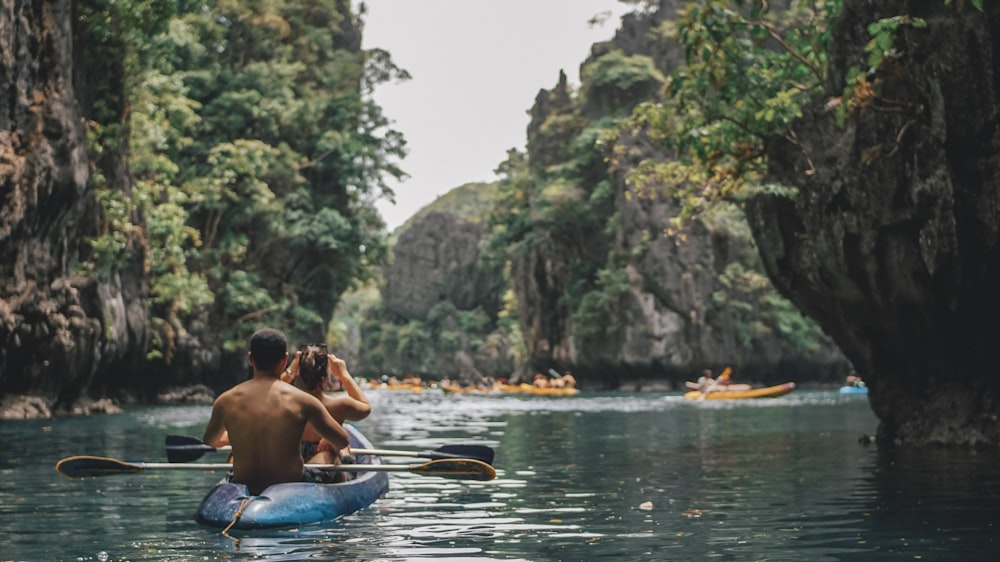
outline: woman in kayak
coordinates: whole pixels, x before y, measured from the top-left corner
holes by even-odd
[[[334,418],[342,424],[346,421],[359,421],[367,418],[371,411],[371,405],[361,388],[350,374],[344,361],[333,354],[328,353],[325,344],[310,344],[297,353],[282,378],[319,399]],[[311,425],[307,425],[300,440],[300,447],[303,459],[309,464],[334,464],[340,462],[341,453]],[[334,391],[343,389],[347,393],[334,396],[327,395],[324,391]],[[334,475],[346,477],[346,473],[338,472]]]

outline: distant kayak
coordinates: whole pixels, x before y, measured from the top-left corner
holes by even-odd
[[[848,386],[840,387],[839,394],[868,394],[868,387]]]
[[[378,383],[372,384],[370,383],[364,387],[367,390],[371,390],[404,391],[408,391],[416,393],[422,393],[426,388],[421,385],[411,384],[404,384],[402,383],[398,384]]]
[[[716,385],[716,390],[743,391],[751,390],[753,385],[747,384],[723,384],[721,383]],[[686,381],[685,384],[689,390],[699,390],[700,388],[698,382]]]
[[[539,395],[562,396],[569,396],[577,394],[580,391],[574,387],[537,387],[531,384],[525,383],[517,385],[499,385],[493,388],[463,387],[456,385],[443,385],[439,387],[446,393],[457,394],[505,394],[509,393]]]
[[[574,387],[537,387],[531,384],[525,383],[518,385],[500,385],[500,392],[506,392],[539,395],[545,395],[568,396],[577,394],[580,391]]]
[[[746,390],[716,390],[704,395],[699,391],[692,391],[684,394],[684,398],[688,400],[721,400],[744,399],[775,397],[781,396],[790,393],[795,387],[795,382],[788,382],[783,384],[767,387],[757,388]]]
[[[450,384],[448,385],[439,385],[439,387],[443,392],[453,394],[489,394],[499,392],[498,390],[491,388],[484,388],[471,386],[463,387],[459,385]]]

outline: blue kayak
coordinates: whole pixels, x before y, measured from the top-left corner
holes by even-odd
[[[845,386],[840,388],[840,394],[868,394],[868,387],[849,386]]]
[[[250,495],[246,485],[229,482],[225,479],[216,485],[202,500],[195,517],[199,523],[216,527],[226,527],[232,524],[232,529],[258,529],[291,526],[332,520],[368,506],[386,493],[389,483],[388,473],[382,472],[358,472],[357,477],[347,482],[326,484],[301,482],[283,483],[270,486],[259,495]],[[371,443],[352,425],[344,425],[350,436],[351,448],[372,449]],[[381,464],[381,457],[369,455],[358,455],[356,464]],[[237,512],[242,509],[242,515],[237,519]]]

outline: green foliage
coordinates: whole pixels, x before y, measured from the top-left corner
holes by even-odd
[[[462,348],[462,337],[458,332],[447,330],[440,332],[439,338],[440,348],[443,353],[454,353]]]
[[[596,287],[584,294],[572,316],[574,327],[574,336],[578,342],[583,342],[586,338],[603,336],[609,334],[614,334],[623,327],[620,312],[622,297],[628,292],[630,287],[626,270],[622,267],[608,267],[600,270],[597,274]]]
[[[498,263],[505,263],[509,256],[523,254],[530,245],[536,232],[533,228],[530,201],[530,191],[532,186],[528,165],[527,155],[523,152],[512,149],[508,151],[506,160],[498,166],[496,173],[501,176],[496,197],[496,204],[489,218],[490,236],[486,243],[484,259]]]
[[[630,103],[649,96],[660,87],[664,79],[651,57],[644,55],[625,55],[621,50],[612,50],[590,62],[581,69],[581,78],[583,83],[582,98],[597,101],[612,111],[622,112],[628,109]]]
[[[327,328],[327,343],[340,354],[356,357],[361,346],[361,324],[366,316],[381,305],[381,296],[378,286],[373,282],[358,283],[358,285],[344,294],[338,303],[336,311]]]
[[[405,143],[371,99],[371,90],[384,81],[409,78],[384,51],[361,52],[354,43],[359,24],[343,0],[226,0],[209,4],[161,0],[150,2],[102,0],[79,8],[91,36],[112,50],[127,51],[125,77],[131,112],[131,169],[139,180],[131,201],[122,195],[102,194],[108,231],[93,241],[95,261],[112,265],[135,228],[127,220],[138,209],[145,218],[154,313],[166,325],[204,317],[227,350],[240,350],[254,325],[264,322],[285,329],[292,339],[318,339],[343,292],[357,281],[372,277],[386,257],[384,225],[373,204],[377,198],[391,195],[385,178],[403,175],[396,163],[405,153]],[[122,101],[98,96],[95,113],[104,116],[91,126],[90,150],[96,160],[113,150],[125,127],[116,120]],[[167,350],[173,342],[163,340],[157,344]]]
[[[764,275],[749,269],[740,263],[735,262],[728,264],[718,279],[721,288],[712,295],[713,304],[724,314],[730,316],[737,339],[745,348],[752,348],[755,339],[774,335],[803,351],[815,351],[824,335],[815,323],[802,315],[792,303],[778,294]]]
[[[95,196],[102,210],[104,219],[102,233],[87,240],[92,252],[91,259],[80,264],[84,272],[97,274],[105,277],[126,264],[129,242],[133,235],[140,231],[139,227],[132,223],[131,218],[133,208],[123,193],[110,189],[98,175],[92,178]]]
[[[911,26],[915,28],[926,28],[926,20],[903,15],[881,19],[868,25],[867,31],[872,38],[866,45],[864,50],[867,54],[868,71],[863,71],[858,66],[853,66],[848,69],[845,81],[845,85],[837,111],[837,119],[841,127],[845,125],[847,117],[859,108],[868,105],[878,94],[878,87],[867,78],[872,75],[887,61],[898,59],[902,54],[895,48],[895,40],[898,29],[902,26]]]
[[[688,4],[675,24],[662,26],[658,31],[679,41],[685,48],[688,63],[667,78],[667,99],[660,103],[647,103],[636,109],[626,128],[660,143],[677,157],[666,161],[645,161],[629,175],[639,195],[662,188],[682,202],[682,210],[674,221],[676,227],[721,200],[734,200],[743,190],[760,182],[765,168],[763,141],[768,137],[785,135],[794,142],[790,129],[792,122],[801,115],[803,106],[825,86],[828,53],[833,25],[841,9],[841,0],[793,1],[788,10],[769,10],[766,1],[715,0]],[[616,146],[615,159],[625,159],[626,146]]]
[[[182,203],[186,195],[178,189],[169,185],[163,186],[150,182],[140,182],[137,186],[137,192],[146,216],[149,247],[150,280],[155,316],[171,321],[186,318],[214,302],[214,297],[203,274],[190,271],[187,266],[188,260],[200,244],[199,231],[184,224],[187,216]]]
[[[522,332],[520,326],[516,295],[512,289],[508,289],[504,294],[502,299],[503,307],[498,313],[497,322],[500,333],[508,335],[507,341],[510,357],[515,365],[520,365],[527,359],[527,352]],[[491,344],[494,338],[491,334],[487,339],[487,346]],[[504,277],[510,277],[508,272]]]
[[[419,362],[422,355],[427,352],[430,340],[428,332],[423,322],[418,320],[412,320],[398,329],[397,344],[395,351],[400,360],[402,365],[411,365]]]
[[[469,349],[473,351],[478,351],[483,343],[483,339],[489,335],[494,329],[494,322],[483,309],[478,307],[474,309],[462,311],[458,313],[457,318],[458,324],[466,335]]]
[[[584,69],[580,96],[574,101],[576,106],[595,102],[606,113],[587,119],[572,108],[546,115],[535,134],[529,136],[532,154],[539,154],[544,162],[530,167],[526,154],[511,150],[497,171],[500,180],[496,206],[490,220],[491,233],[486,246],[485,259],[496,262],[527,256],[536,251],[544,255],[561,254],[569,271],[566,286],[557,308],[572,315],[575,338],[584,338],[613,331],[619,324],[617,308],[627,284],[623,262],[606,253],[620,220],[615,210],[615,191],[605,159],[607,141],[617,130],[626,107],[635,97],[650,94],[650,88],[658,87],[661,79],[650,58],[642,56],[629,57],[613,50]],[[510,333],[518,335],[516,301],[510,292],[498,319]],[[521,360],[526,352],[522,344],[509,352]]]
[[[950,5],[954,4],[960,11],[964,6],[967,0],[945,0],[945,5]],[[969,0],[973,7],[982,12],[984,4],[984,0]]]
[[[487,183],[473,182],[457,187],[438,197],[430,204],[422,208],[399,227],[398,232],[406,231],[409,226],[434,212],[446,212],[455,214],[470,222],[482,222],[486,221],[495,204],[498,188],[496,183]]]

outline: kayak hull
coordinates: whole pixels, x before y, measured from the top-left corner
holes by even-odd
[[[578,394],[579,390],[574,387],[537,387],[527,383],[523,383],[519,385],[499,385],[498,387],[490,389],[481,389],[473,387],[466,388],[455,385],[445,385],[440,387],[445,393],[454,394],[524,394],[554,396],[570,396]]]
[[[574,387],[537,387],[531,384],[526,383],[522,383],[518,385],[500,385],[500,392],[519,393],[537,395],[562,396],[571,396],[579,393],[578,389]]]
[[[272,485],[258,495],[250,495],[245,484],[230,483],[225,479],[217,484],[203,499],[196,513],[195,519],[202,524],[215,527],[226,527],[232,525],[232,529],[259,529],[292,526],[329,521],[354,512],[369,506],[388,491],[388,474],[384,472],[359,472],[356,478],[344,483],[327,484],[295,482]],[[354,426],[344,425],[351,438],[351,447],[370,450],[373,446]],[[357,464],[381,464],[380,456],[358,455]]]
[[[751,384],[733,383],[728,384],[719,384],[716,386],[716,390],[734,390],[744,391],[751,390],[752,388]],[[684,383],[689,390],[699,390],[700,386],[697,382],[687,381]]]
[[[788,382],[783,384],[767,387],[758,388],[747,390],[730,390],[714,391],[704,395],[698,391],[692,391],[684,394],[684,398],[688,400],[725,400],[776,397],[784,395],[795,389],[795,382]]]
[[[868,387],[845,386],[840,388],[839,393],[842,394],[868,394]]]
[[[416,393],[422,393],[425,389],[423,386],[414,384],[397,384],[391,385],[386,383],[382,383],[377,385],[369,385],[365,387],[368,390],[372,390],[379,391],[377,390],[398,391],[408,391]]]

